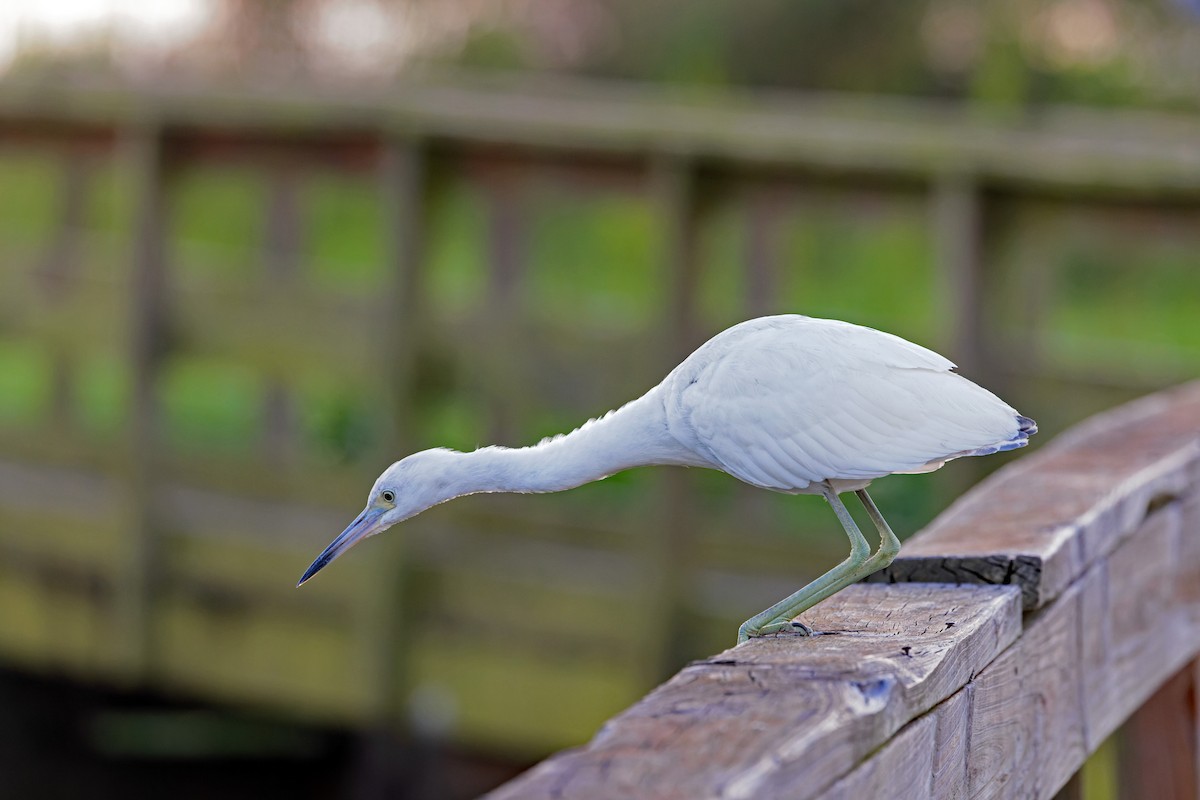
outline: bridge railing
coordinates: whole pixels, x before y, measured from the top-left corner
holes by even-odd
[[[790,633],[752,641],[691,665],[603,727],[590,744],[556,755],[490,796],[494,798],[761,798],[1051,798],[1067,786],[1091,753],[1124,723],[1121,797],[1198,797],[1196,689],[1200,663],[1200,383],[1192,383],[1097,416],[981,483],[911,541],[899,560],[871,583],[850,587],[803,617],[822,635],[808,639]]]
[[[890,296],[914,277],[841,278],[896,312],[870,322],[939,348],[1050,430],[1095,410],[1194,374],[1191,364],[1072,342],[1072,361],[1046,334],[1056,278],[1043,244],[1087,210],[1089,237],[1174,243],[1185,255],[1200,252],[1200,122],[1180,117],[1053,111],[999,119],[922,104],[779,96],[704,100],[587,84],[410,86],[387,96],[345,97],[3,83],[0,87],[0,158],[18,172],[39,159],[50,168],[19,180],[0,172],[0,291],[0,606],[0,655],[10,663],[180,692],[341,724],[408,722],[431,696],[453,739],[527,759],[582,739],[687,658],[722,647],[738,623],[844,555],[841,535],[795,536],[830,524],[820,507],[740,486],[677,470],[643,471],[560,496],[468,499],[429,512],[295,591],[297,575],[361,505],[368,485],[389,460],[424,445],[522,444],[573,426],[645,391],[707,334],[755,314],[810,310],[830,267],[791,255],[786,236],[838,205],[847,217],[892,209],[922,271],[912,311]],[[575,240],[537,260],[534,204],[563,205],[600,197],[603,254],[582,266]],[[962,463],[902,486],[906,503],[983,465]],[[312,445],[313,426],[347,446],[333,455]],[[739,225],[742,239],[712,258],[713,241]],[[212,236],[196,222],[215,210],[225,226]],[[320,258],[355,262],[337,272]]]

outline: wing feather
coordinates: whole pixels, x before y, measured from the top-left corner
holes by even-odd
[[[1005,441],[1017,432],[1016,412],[994,395],[951,371],[954,365],[942,356],[892,335],[846,323],[798,317],[772,317],[736,326],[708,343],[673,372],[668,414],[673,433],[727,471],[748,483],[786,491],[803,490],[812,483],[828,479],[870,479],[892,473],[928,469],[938,462]]]

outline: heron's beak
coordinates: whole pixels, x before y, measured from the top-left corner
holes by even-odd
[[[384,512],[383,508],[368,508],[338,536],[333,540],[304,573],[296,587],[301,586],[327,565],[363,539],[379,531],[381,527],[381,519]]]

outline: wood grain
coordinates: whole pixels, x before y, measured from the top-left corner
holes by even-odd
[[[1051,608],[1030,623],[1019,643],[982,671],[975,682],[969,729],[970,749],[967,792],[971,798],[1014,798],[1051,797],[1086,758],[1083,712],[1080,703],[1081,665],[1078,658],[1079,590],[1073,587]]]
[[[952,731],[937,744],[957,764],[956,752],[965,748],[965,782],[954,770],[941,772],[945,779],[935,781],[931,797],[1014,798],[1051,798],[1065,785],[1086,757],[1140,708],[1200,650],[1200,626],[1195,625],[1194,574],[1200,562],[1194,554],[1181,557],[1180,542],[1194,539],[1200,528],[1183,529],[1183,504],[1173,503],[1155,511],[1106,562],[1095,565],[1046,608],[1027,615],[1022,637],[953,696],[929,713],[940,730]],[[876,758],[898,763],[921,762],[925,754],[888,752],[886,748],[863,762],[855,772],[871,773]],[[1194,769],[1194,751],[1175,746],[1170,781]],[[1180,730],[1181,721],[1173,718],[1159,721],[1170,730]],[[1176,702],[1171,708],[1191,715],[1190,705]],[[898,750],[904,740],[898,735],[887,747]],[[1171,716],[1159,707],[1157,717]]]
[[[555,756],[516,782],[498,790],[494,797],[606,797],[621,796],[754,798],[768,796],[815,797],[913,719],[955,692],[1019,635],[1019,593],[1012,587],[954,587],[915,584],[897,587],[860,585],[846,590],[813,611],[807,619],[826,634],[810,639],[791,634],[755,640],[690,666],[633,707],[608,723],[586,747]]]
[[[931,797],[936,798],[951,798],[961,796],[969,778],[969,758],[971,712],[973,707],[974,685],[970,683],[933,710],[937,720],[936,748],[931,779]]]
[[[853,800],[876,797],[900,797],[917,799],[961,797],[967,782],[968,729],[972,688],[969,684],[958,692],[903,728],[887,744],[822,794],[823,800]]]
[[[860,800],[864,798],[899,797],[921,800],[933,797],[934,762],[938,755],[938,714],[929,714],[915,720],[907,725],[875,755],[832,786],[821,796],[826,800]]]

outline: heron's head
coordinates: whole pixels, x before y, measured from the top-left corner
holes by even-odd
[[[381,474],[370,491],[365,509],[341,534],[337,536],[304,573],[297,585],[302,585],[328,564],[359,542],[411,517],[432,506],[457,496],[456,486],[455,457],[462,454],[444,448],[419,452],[393,464]]]

